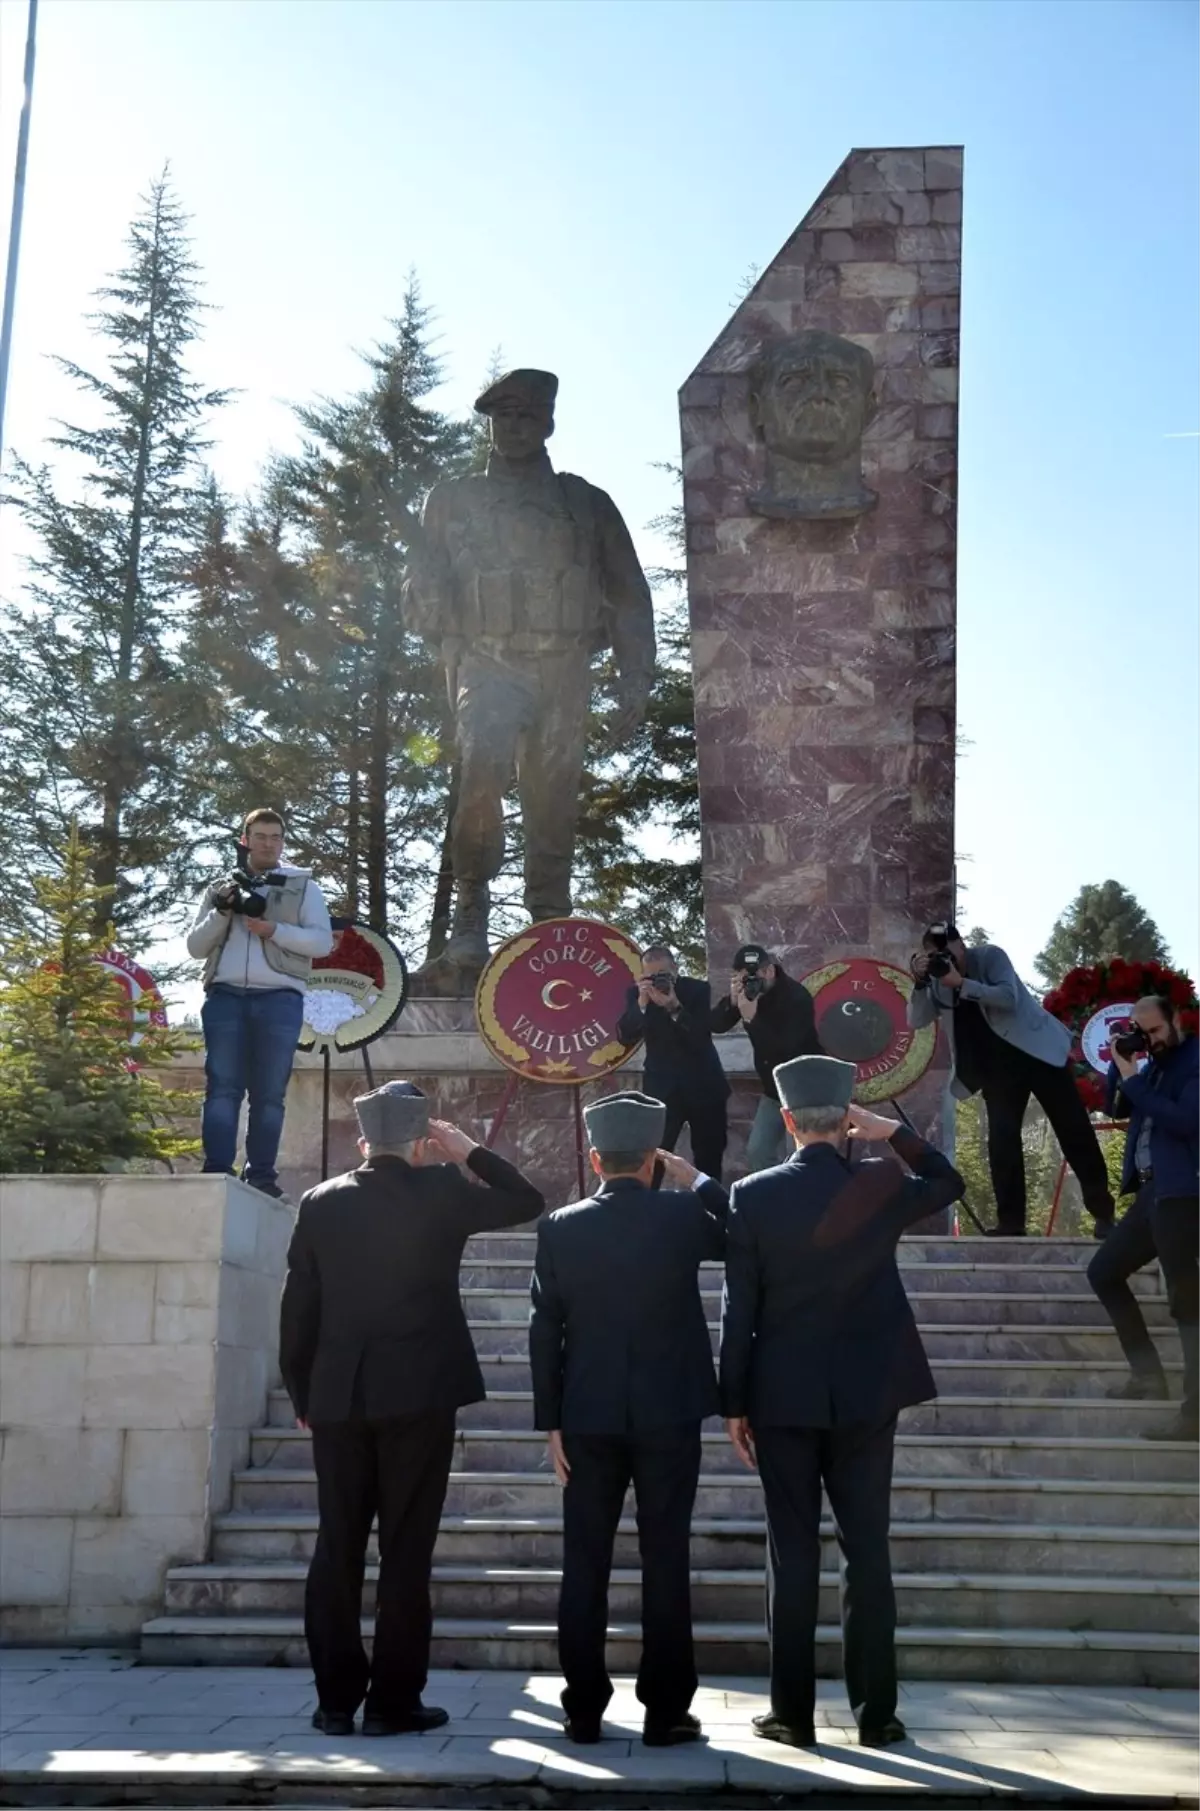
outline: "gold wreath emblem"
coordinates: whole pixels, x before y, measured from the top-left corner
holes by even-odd
[[[519,957],[536,947],[539,941],[536,936],[518,939],[497,953],[484,970],[478,983],[475,1005],[477,1018],[485,1038],[496,1052],[515,1065],[528,1064],[531,1053],[513,1039],[500,1023],[495,1010],[495,997],[499,983],[504,974]]]
[[[910,1040],[899,1062],[882,1074],[855,1081],[854,1099],[861,1104],[870,1104],[889,1099],[913,1085],[924,1073],[932,1060],[936,1044],[936,1027],[931,1025],[917,1029],[907,1028],[900,1035],[907,1035]],[[804,978],[804,984],[816,1000],[822,990],[847,971],[850,963],[836,962]],[[877,973],[894,987],[906,1004],[913,990],[913,978],[904,971],[879,962]]]

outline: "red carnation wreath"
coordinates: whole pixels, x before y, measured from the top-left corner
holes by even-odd
[[[1187,974],[1156,962],[1129,962],[1119,958],[1109,963],[1074,968],[1044,999],[1044,1007],[1072,1031],[1072,1045],[1069,1063],[1080,1093],[1089,1111],[1104,1111],[1106,1093],[1105,1074],[1108,1058],[1107,1032],[1114,1016],[1105,1010],[1118,1006],[1132,1007],[1141,997],[1155,993],[1169,999],[1179,1012],[1183,1026],[1195,1034],[1200,1023],[1195,985]]]

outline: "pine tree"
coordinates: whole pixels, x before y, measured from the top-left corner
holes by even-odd
[[[666,941],[696,974],[705,968],[703,897],[699,848],[700,820],[689,631],[685,601],[683,505],[679,502],[648,526],[667,540],[679,563],[648,573],[656,593],[657,669],[644,723],[626,748],[615,754],[605,748],[603,717],[595,719],[584,778],[576,856],[576,892],[579,909],[610,919],[643,944],[656,939]],[[614,677],[610,656],[597,675],[602,687]]]
[[[437,479],[465,468],[472,454],[472,431],[424,402],[442,376],[429,339],[429,316],[412,279],[391,339],[364,356],[368,385],[345,400],[321,399],[296,411],[304,436],[300,453],[275,460],[261,497],[236,520],[220,496],[210,498],[207,543],[197,570],[190,653],[219,704],[207,729],[205,767],[213,779],[207,814],[213,836],[251,804],[267,801],[287,815],[289,855],[316,867],[344,910],[412,938],[425,927],[450,778],[444,679],[429,649],[403,628],[399,601],[407,551],[424,497]]]
[[[1097,964],[1120,957],[1130,961],[1170,961],[1168,949],[1155,922],[1150,918],[1131,891],[1112,879],[1083,886],[1069,908],[1058,918],[1045,948],[1035,957],[1035,968],[1048,989],[1057,986],[1072,968]]]
[[[153,183],[130,230],[128,262],[99,292],[94,327],[106,344],[106,365],[95,373],[64,359],[56,361],[92,407],[88,424],[65,424],[49,443],[58,456],[55,469],[16,461],[11,498],[35,540],[24,606],[6,613],[0,665],[0,788],[5,802],[4,830],[21,829],[8,848],[8,900],[27,908],[34,874],[49,871],[74,817],[89,852],[97,911],[124,939],[159,918],[188,868],[190,852],[184,830],[193,796],[193,770],[185,750],[203,703],[180,657],[179,622],[187,569],[200,522],[204,417],[226,399],[192,380],[186,361],[203,312],[186,222],[165,175]]]
[[[95,928],[106,916],[100,890],[89,880],[86,847],[76,824],[70,825],[59,872],[34,878],[35,907],[29,921],[7,941],[0,955],[0,1172],[83,1173],[123,1168],[136,1160],[162,1162],[195,1149],[195,1142],[176,1130],[175,1120],[194,1109],[195,1097],[167,1090],[150,1074],[184,1046],[178,1034],[147,1029],[132,1060],[128,1003],[121,987],[95,959],[107,948],[107,938]]]

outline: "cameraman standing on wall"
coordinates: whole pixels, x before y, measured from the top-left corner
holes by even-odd
[[[752,1044],[755,1065],[763,1090],[747,1144],[748,1171],[757,1172],[783,1162],[789,1140],[782,1116],[774,1070],[797,1057],[823,1054],[816,1030],[813,999],[803,984],[791,977],[763,946],[746,943],[734,955],[730,991],[713,1008],[710,1025],[715,1033],[727,1032],[742,1023]]]
[[[681,976],[671,949],[662,944],[649,946],[643,953],[641,978],[627,993],[625,1009],[616,1027],[616,1036],[628,1046],[645,1040],[643,1091],[665,1104],[666,1116],[661,1147],[672,1153],[683,1126],[688,1124],[694,1165],[704,1174],[719,1183],[727,1133],[726,1103],[731,1089],[712,1040],[710,987],[707,981]]]
[[[1104,1238],[1112,1230],[1115,1212],[1103,1154],[1068,1064],[1071,1033],[1038,1002],[1019,978],[1008,955],[998,946],[987,944],[967,948],[953,923],[931,923],[923,937],[923,952],[911,958],[914,989],[908,1003],[908,1024],[915,1028],[933,1024],[944,1014],[952,1061],[950,1091],[960,1100],[981,1092],[987,1110],[989,1167],[997,1204],[998,1223],[989,1235],[1020,1237],[1026,1233],[1026,1194],[1022,1125],[1031,1096],[1039,1101],[1059,1142],[1065,1160],[1079,1180],[1086,1208],[1094,1215],[1096,1238]]]
[[[204,961],[205,1001],[201,1016],[206,1052],[206,1094],[202,1117],[204,1173],[234,1173],[239,1116],[243,1097],[250,1095],[242,1179],[269,1196],[280,1198],[276,1162],[283,1127],[285,1095],[302,1024],[304,996],[313,961],[332,950],[333,934],[324,897],[308,871],[282,864],[285,823],[277,812],[259,808],[245,818],[235,871],[206,889],[187,940],[188,954]]]

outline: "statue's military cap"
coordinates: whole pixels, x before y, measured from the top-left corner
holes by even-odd
[[[804,1055],[779,1065],[773,1072],[782,1105],[792,1111],[810,1108],[847,1108],[851,1103],[856,1074],[855,1065],[825,1055]]]
[[[557,395],[559,380],[553,373],[531,368],[519,368],[500,376],[481,393],[474,405],[477,412],[489,415],[502,400],[512,399],[552,411]]]
[[[601,1153],[645,1153],[659,1147],[664,1132],[666,1109],[663,1102],[645,1094],[633,1091],[605,1097],[583,1110],[590,1146]]]
[[[354,1105],[363,1139],[375,1148],[394,1149],[427,1136],[430,1116],[428,1098],[411,1082],[395,1080],[384,1084],[374,1091],[355,1099]]]

